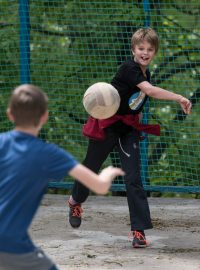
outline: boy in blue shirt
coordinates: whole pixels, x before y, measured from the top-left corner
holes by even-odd
[[[124,174],[122,170],[117,168],[109,167],[105,169],[98,175],[97,175],[76,161],[69,153],[53,144],[47,143],[36,137],[48,118],[48,99],[45,93],[36,86],[29,84],[24,84],[15,89],[11,97],[7,112],[8,117],[15,125],[15,129],[11,131],[0,134],[0,219],[0,270],[39,270],[54,270],[58,269],[52,261],[47,257],[43,251],[35,246],[28,234],[28,228],[35,214],[43,196],[47,189],[49,180],[58,181],[63,179],[67,174],[77,179],[83,184],[95,192],[101,194],[105,194],[108,190],[112,181],[116,176]]]

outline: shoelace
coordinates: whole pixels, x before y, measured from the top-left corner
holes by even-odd
[[[75,206],[69,206],[71,207],[73,212],[72,211],[72,216],[81,217],[82,212],[83,214],[83,208],[82,210],[81,206],[77,205]]]
[[[135,237],[140,240],[143,241],[144,241],[145,245],[149,246],[147,245],[149,245],[149,241],[148,243],[144,235],[141,233],[137,231],[130,231],[128,235],[128,240],[131,241],[132,241],[134,237]]]

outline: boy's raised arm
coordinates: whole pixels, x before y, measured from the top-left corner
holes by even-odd
[[[147,81],[144,81],[137,85],[141,90],[143,92],[147,95],[153,98],[157,99],[166,100],[170,100],[178,102],[181,107],[186,114],[190,114],[191,112],[192,105],[190,101],[186,98],[181,95],[177,94],[172,92],[153,85]]]

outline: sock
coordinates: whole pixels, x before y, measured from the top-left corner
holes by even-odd
[[[143,230],[136,230],[139,232],[144,236],[145,236],[145,234]]]
[[[79,204],[73,199],[72,194],[69,199],[69,203],[72,205]]]

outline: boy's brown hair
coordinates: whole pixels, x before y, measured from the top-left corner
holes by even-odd
[[[9,106],[10,111],[14,118],[15,125],[17,126],[26,127],[37,126],[42,115],[47,111],[48,107],[48,98],[46,94],[38,87],[31,84],[23,84],[14,89],[14,90],[10,99]]]
[[[134,33],[131,39],[131,45],[132,51],[135,47],[135,45],[137,45],[144,41],[146,41],[152,45],[155,49],[155,53],[157,53],[159,48],[159,39],[157,33],[151,28],[140,28]]]

